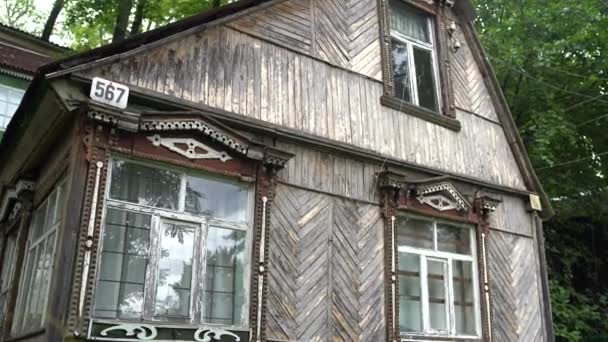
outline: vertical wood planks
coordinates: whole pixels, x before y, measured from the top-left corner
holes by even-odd
[[[329,65],[227,28],[217,28],[152,50],[142,55],[136,55],[111,66],[89,71],[91,75],[108,74],[127,83],[137,84],[153,90],[304,132],[371,150],[383,155],[437,169],[478,178],[485,181],[519,189],[525,189],[524,181],[501,125],[480,118],[467,112],[457,110],[457,117],[462,123],[462,131],[455,132],[392,109],[381,106],[379,99],[383,92],[381,83]]]

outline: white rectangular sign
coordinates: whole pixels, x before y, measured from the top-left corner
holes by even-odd
[[[100,78],[95,77],[92,82],[90,93],[91,99],[117,108],[124,109],[127,107],[129,94],[129,88],[126,86]]]

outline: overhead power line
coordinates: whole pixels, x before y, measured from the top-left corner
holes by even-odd
[[[577,159],[564,162],[552,165],[539,168],[536,168],[537,171],[539,171],[554,168],[560,166],[562,166],[580,162],[583,161],[591,159],[604,155],[608,155],[608,151],[606,151],[601,153],[595,154],[592,156]]]
[[[576,125],[576,127],[578,127],[594,122],[598,121],[604,118],[608,118],[608,114],[604,114],[604,115],[599,116],[595,118],[588,120]]]
[[[603,96],[592,96],[562,88],[560,87],[533,76],[522,67],[520,66],[514,67],[507,62],[492,56],[488,56],[495,60],[504,65],[515,72],[519,73],[522,75],[539,83],[541,83],[553,89],[581,97],[589,100],[591,100],[587,102],[596,101],[602,102],[608,104],[608,101],[602,100],[601,97]]]

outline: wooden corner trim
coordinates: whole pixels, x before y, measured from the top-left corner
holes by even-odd
[[[393,96],[383,95],[381,98],[381,104],[385,106],[393,109],[413,116],[426,121],[442,126],[457,132],[461,130],[462,126],[459,120],[440,114],[440,113],[431,111],[399,99]]]

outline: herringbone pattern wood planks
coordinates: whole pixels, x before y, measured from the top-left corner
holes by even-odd
[[[381,61],[379,31],[376,0],[289,0],[252,14],[230,23],[229,26],[244,32],[267,39],[290,48],[324,60],[330,63],[376,79],[381,79]]]
[[[382,72],[380,60],[381,56],[379,33],[379,27],[377,3],[375,0],[350,0],[349,7],[348,25],[350,29],[349,33],[350,47],[349,51],[351,68],[354,71],[380,80],[382,77]]]
[[[281,185],[278,189],[271,218],[269,251],[268,338],[275,339],[301,341],[378,341],[384,337],[384,317],[382,221],[379,208],[312,192]]]
[[[451,54],[452,62],[452,78],[454,90],[455,102],[456,106],[465,110],[478,114],[494,121],[499,121],[490,96],[485,84],[484,79],[462,32],[457,30],[455,34],[456,39],[460,41],[462,45],[458,52]]]
[[[544,341],[540,297],[538,285],[538,272],[535,255],[534,242],[530,239],[496,231],[491,231],[488,247],[489,273],[491,277],[493,310],[494,317],[493,328],[495,341],[512,341],[529,342]]]

